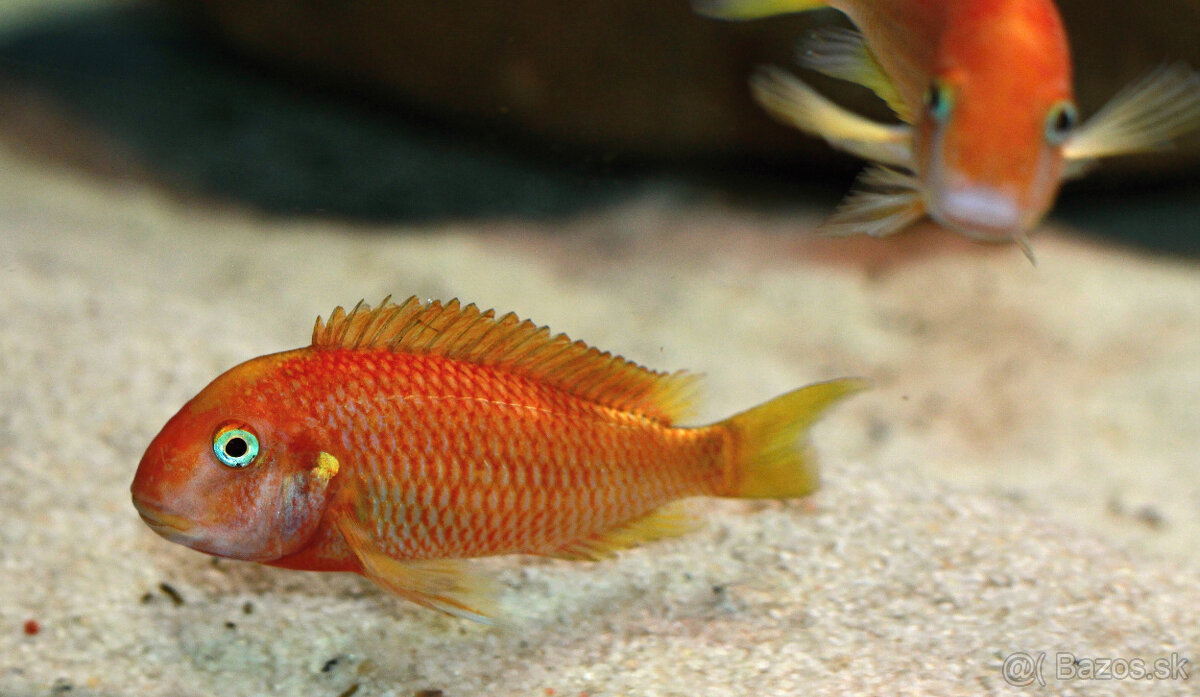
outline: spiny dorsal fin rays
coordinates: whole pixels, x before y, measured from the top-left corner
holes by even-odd
[[[872,166],[863,171],[856,182],[855,188],[843,201],[833,215],[820,226],[818,233],[833,236],[847,236],[855,234],[865,234],[876,237],[882,237],[903,230],[926,215],[924,203],[921,197],[919,180],[912,174],[881,166]]]
[[[1200,128],[1200,75],[1183,64],[1173,64],[1159,68],[1142,79],[1124,88],[1071,136],[1063,148],[1063,156],[1070,161],[1086,160],[1160,149],[1169,146],[1172,140],[1186,133]]]
[[[750,81],[754,97],[772,116],[805,132],[825,139],[831,146],[867,160],[900,167],[913,168],[912,143],[912,127],[903,124],[889,125],[879,123],[856,114],[834,103],[786,71],[772,66],[764,66],[757,69]]]
[[[833,27],[814,31],[800,43],[797,58],[800,65],[833,78],[849,81],[867,87],[883,100],[904,123],[912,124],[914,120],[912,112],[865,42],[863,35],[857,31],[843,28]]]
[[[376,310],[361,301],[348,314],[339,305],[325,323],[319,317],[314,327],[312,343],[313,348],[380,349],[422,355],[434,355],[498,368],[545,382],[577,396],[614,409],[630,411],[668,425],[689,415],[698,378],[682,371],[670,374],[656,372],[571,339],[508,313],[496,319],[493,309],[482,312],[473,304],[462,306],[457,299],[444,304],[436,300],[423,303],[415,296],[397,305],[386,299]]]

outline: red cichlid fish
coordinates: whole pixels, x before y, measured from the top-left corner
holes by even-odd
[[[458,616],[485,622],[492,612],[489,583],[467,572],[460,559],[518,553],[573,559],[597,559],[642,542],[685,532],[688,519],[665,505],[690,496],[787,498],[807,495],[817,487],[817,468],[803,435],[827,406],[862,386],[858,380],[838,380],[805,387],[713,425],[686,429],[672,425],[686,411],[696,378],[685,373],[659,374],[516,318],[452,301],[422,303],[414,297],[398,305],[386,301],[375,311],[361,303],[348,314],[337,307],[326,324],[318,317],[311,346],[252,359],[219,376],[169,420],[144,453],[131,487],[134,503],[145,522],[161,536],[209,554],[295,569],[357,572],[404,598]]]
[[[1081,127],[1074,101],[1069,47],[1058,10],[1051,0],[692,0],[700,13],[728,19],[745,19],[831,7],[843,12],[862,32],[834,29],[818,32],[800,45],[799,62],[809,69],[866,86],[886,101],[903,124],[881,124],[841,108],[780,68],[761,68],[751,81],[758,101],[777,118],[828,141],[832,146],[876,163],[861,175],[858,187],[823,227],[827,233],[883,236],[899,231],[927,215],[944,226],[984,241],[1014,241],[1033,260],[1026,234],[1048,213],[1062,181],[1082,174],[1099,158],[1159,149],[1177,137],[1200,126],[1200,75],[1181,65],[1162,68],[1120,93]]]

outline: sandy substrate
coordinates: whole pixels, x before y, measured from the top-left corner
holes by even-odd
[[[654,197],[560,223],[493,222],[404,228],[269,219],[170,200],[148,189],[106,187],[0,155],[0,459],[0,695],[350,695],[411,695],[427,689],[458,695],[1196,694],[1195,681],[1057,680],[1058,652],[1085,658],[1200,658],[1200,596],[1192,551],[1200,541],[1200,424],[1200,271],[1194,265],[1136,256],[1047,233],[1037,240],[1040,265],[1033,269],[1016,250],[970,247],[942,234],[917,233],[897,242],[803,240],[814,213],[751,214]],[[719,418],[803,383],[845,375],[869,376],[876,387],[836,410],[814,433],[824,464],[825,487],[811,500],[787,503],[702,502],[696,508],[709,522],[698,532],[596,564],[509,558],[485,562],[504,582],[509,626],[501,631],[454,620],[393,599],[357,577],[291,572],[210,558],[157,538],[129,504],[128,486],[142,450],[163,422],[219,371],[249,357],[306,343],[313,318],[336,305],[389,294],[460,298],[519,313],[657,368],[687,368],[708,374],[704,419]],[[1014,651],[1043,656],[1044,688],[1006,685],[1001,666]]]

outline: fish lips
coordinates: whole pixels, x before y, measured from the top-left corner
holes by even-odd
[[[939,222],[967,236],[981,241],[996,242],[1012,240],[1014,231],[1021,230],[1023,219],[1022,210],[1016,197],[986,186],[955,186],[939,191],[928,204],[932,217]]]
[[[156,533],[170,541],[185,543],[189,539],[188,532],[195,526],[192,522],[183,517],[167,513],[149,504],[134,498],[133,503],[143,521]]]

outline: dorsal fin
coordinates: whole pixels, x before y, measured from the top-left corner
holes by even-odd
[[[649,370],[625,359],[569,339],[565,334],[551,335],[550,330],[510,313],[497,317],[494,310],[481,311],[473,304],[462,306],[456,298],[444,304],[435,300],[423,303],[415,296],[395,305],[388,297],[375,309],[361,301],[347,314],[340,305],[331,313],[327,324],[319,316],[313,329],[313,348],[378,349],[421,355],[434,355],[484,366],[494,367],[544,382],[579,397],[618,410],[632,412],[668,425],[689,414],[697,377],[682,371],[668,374]]]

